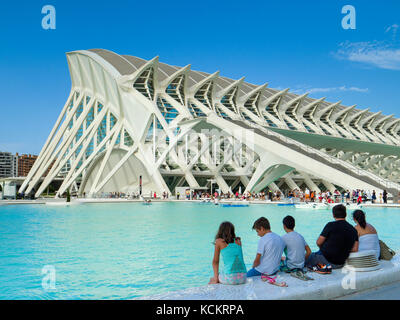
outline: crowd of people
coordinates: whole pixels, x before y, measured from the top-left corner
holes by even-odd
[[[333,220],[326,224],[316,241],[319,250],[313,253],[302,235],[294,230],[296,223],[292,216],[287,216],[283,219],[282,223],[285,234],[281,236],[271,230],[270,222],[264,216],[256,220],[252,227],[260,238],[258,244],[254,261],[250,270],[246,269],[243,257],[241,238],[236,236],[234,225],[230,222],[226,221],[221,224],[215,237],[215,248],[212,263],[214,275],[210,280],[209,284],[244,284],[248,277],[260,276],[263,281],[280,286],[286,286],[285,282],[276,282],[276,274],[280,271],[284,271],[302,280],[312,280],[306,274],[306,270],[312,271],[323,274],[329,274],[334,269],[343,267],[351,252],[366,250],[374,250],[377,260],[380,256],[380,248],[378,235],[376,230],[371,224],[367,223],[365,213],[361,210],[355,210],[352,215],[355,227],[346,221],[346,206],[339,204],[332,208]],[[222,257],[224,268],[220,270],[220,257]]]
[[[246,193],[232,192],[228,192],[226,193],[214,191],[213,193],[201,191],[191,191],[188,189],[185,194],[181,195],[178,191],[176,195],[176,199],[180,200],[184,199],[188,200],[219,199],[245,200],[250,201],[254,200],[269,201],[279,201],[295,199],[300,202],[341,203],[348,202],[359,203],[364,203],[368,201],[372,203],[387,203],[387,194],[386,190],[379,194],[379,198],[378,198],[375,190],[363,190],[359,189],[353,190],[346,190],[340,191],[336,189],[332,193],[330,190],[317,192],[305,188],[304,190],[300,189],[295,189],[284,192],[277,190],[273,191],[268,189],[264,191],[256,193],[244,192]],[[168,199],[168,192],[166,196],[164,191],[163,195],[163,199]]]
[[[188,188],[184,194],[176,193],[175,199],[180,200],[201,200],[208,199],[212,200],[217,199],[245,200],[250,201],[256,200],[267,201],[281,201],[286,200],[290,201],[307,202],[332,203],[364,203],[369,201],[372,203],[387,203],[388,197],[386,190],[379,194],[379,198],[375,191],[355,189],[357,190],[346,190],[322,191],[318,192],[305,188],[304,190],[300,189],[295,189],[282,192],[278,190],[274,191],[268,189],[264,191],[256,193],[244,192],[246,193],[232,192],[225,193],[216,191],[212,192],[204,191],[192,191]],[[135,199],[141,199],[140,192],[104,192],[95,196],[98,198],[112,198]],[[163,200],[171,199],[171,195],[165,191],[159,195],[154,191],[150,191],[148,195],[151,199],[155,199],[159,198]],[[87,197],[84,192],[83,197]]]
[[[378,199],[377,200],[377,195],[375,190],[363,190],[359,189],[351,190],[342,190],[342,192],[336,189],[332,192],[328,190],[319,192],[313,191],[307,188],[303,191],[304,190],[295,189],[288,192],[288,198],[298,198],[302,202],[321,202],[336,203],[343,202],[364,203],[368,201],[372,203],[376,203]],[[386,190],[383,190],[383,193],[379,193],[379,203],[387,203],[387,197],[388,195]]]
[[[96,194],[92,195],[93,198],[108,199],[138,199],[141,197],[140,196],[139,192],[103,192]],[[86,194],[85,192],[82,194],[83,198],[86,198]]]

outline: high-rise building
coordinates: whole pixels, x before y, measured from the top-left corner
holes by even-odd
[[[16,177],[18,173],[18,166],[17,157],[12,154],[13,153],[7,152],[0,152],[0,177],[4,178],[7,177]]]

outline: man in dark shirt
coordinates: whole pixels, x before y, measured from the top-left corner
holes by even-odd
[[[358,235],[356,229],[346,221],[346,207],[340,204],[335,206],[334,206],[332,210],[335,221],[327,223],[316,242],[316,243],[320,249],[318,252],[312,253],[306,262],[306,267],[312,267],[319,263],[322,264],[330,264],[333,269],[340,268],[343,266],[350,253],[351,252],[358,252]]]

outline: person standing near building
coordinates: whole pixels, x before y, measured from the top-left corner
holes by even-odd
[[[365,202],[366,202],[370,200],[372,203],[372,195],[370,190],[366,190],[366,198]]]
[[[305,202],[309,202],[310,200],[310,191],[307,187],[305,190]]]
[[[359,206],[362,202],[362,199],[361,192],[359,192],[357,199],[357,203]]]
[[[346,195],[346,203],[350,203],[350,190],[347,190]]]
[[[383,201],[386,205],[387,203],[387,191],[385,190],[383,190]]]

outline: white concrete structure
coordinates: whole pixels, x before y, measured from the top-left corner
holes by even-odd
[[[290,276],[288,273],[280,272],[276,280],[279,282],[285,281],[289,287],[278,287],[262,281],[260,276],[248,278],[246,283],[242,285],[225,285],[221,284],[207,285],[175,291],[167,292],[139,298],[138,300],[322,300],[342,298],[348,295],[391,284],[400,284],[400,259],[396,255],[391,261],[380,260],[380,267],[378,270],[366,272],[357,272],[344,268],[332,270],[332,274],[324,275],[312,272],[306,274],[315,279],[311,281],[303,281]]]
[[[322,98],[317,100],[293,94],[287,89],[281,91],[268,88],[266,84],[259,86],[247,83],[243,79],[233,80],[220,76],[218,71],[212,74],[191,70],[190,66],[178,67],[160,63],[156,57],[148,61],[136,57],[123,55],[100,49],[93,49],[67,53],[72,85],[70,94],[38,158],[19,191],[27,193],[34,191],[38,197],[55,177],[64,176],[64,181],[56,195],[62,195],[69,187],[82,194],[93,195],[105,192],[133,192],[139,189],[139,176],[143,176],[143,192],[174,193],[175,187],[188,186],[195,189],[209,185],[208,180],[214,179],[223,193],[242,186],[248,191],[260,191],[269,186],[274,190],[279,188],[275,182],[280,179],[291,188],[303,184],[312,189],[341,187],[347,189],[387,190],[396,197],[399,190],[400,119],[350,107],[341,106],[340,102],[328,103]],[[51,165],[50,171],[41,184],[39,179]]]

